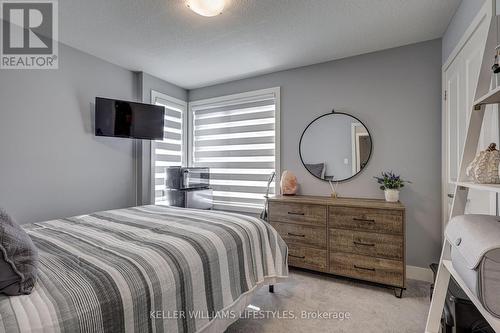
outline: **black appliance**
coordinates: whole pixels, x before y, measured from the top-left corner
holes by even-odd
[[[165,110],[163,106],[154,105],[118,100],[96,97],[95,104],[95,136],[102,136],[154,140],[162,140],[164,135],[164,128]]]
[[[455,280],[451,276],[446,297],[441,323],[443,333],[494,333],[494,331]],[[434,279],[436,279],[438,264],[431,264],[430,267],[434,274]],[[431,296],[433,289],[434,285],[431,285]]]
[[[168,167],[166,170],[166,189],[165,194],[168,205],[178,207],[202,209],[212,209],[213,203],[213,192],[211,188],[209,188],[210,180],[210,172],[209,168]]]

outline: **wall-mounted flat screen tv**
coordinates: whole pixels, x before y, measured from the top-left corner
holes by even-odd
[[[164,107],[155,105],[125,101],[96,97],[95,108],[95,136],[101,136],[155,140],[163,140],[164,122],[165,114]]]

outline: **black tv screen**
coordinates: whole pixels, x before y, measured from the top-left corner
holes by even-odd
[[[142,139],[155,140],[162,140],[164,127],[164,107],[155,105],[124,101],[97,97],[95,105],[95,136],[101,136]]]

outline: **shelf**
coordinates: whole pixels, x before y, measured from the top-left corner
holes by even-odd
[[[494,192],[500,193],[500,184],[480,184],[469,182],[456,182],[455,185],[469,188],[479,190]]]
[[[496,88],[497,89],[492,90],[474,102],[474,105],[489,104],[495,104],[500,103],[500,87]]]
[[[495,104],[500,103],[500,87],[497,88],[491,91],[474,102],[474,105],[491,104]]]
[[[454,268],[450,260],[443,260],[443,264],[467,295],[486,320],[491,326],[495,332],[500,332],[500,319],[493,316],[487,311],[476,296],[472,292],[467,286],[463,280]]]

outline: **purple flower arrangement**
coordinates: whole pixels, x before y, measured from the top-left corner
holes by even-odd
[[[412,182],[401,179],[401,176],[397,175],[392,171],[388,172],[382,172],[381,175],[383,177],[374,177],[381,186],[380,187],[381,190],[391,189],[398,190],[406,185],[404,184],[406,183],[410,183]]]

